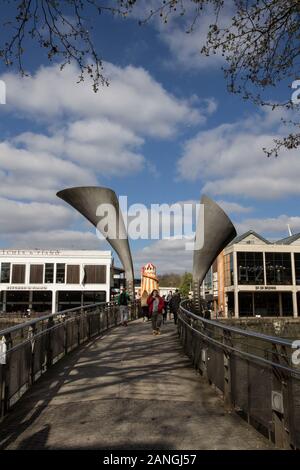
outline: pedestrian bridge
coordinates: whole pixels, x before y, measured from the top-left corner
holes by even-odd
[[[48,317],[28,322],[26,328],[14,327],[4,331],[8,348],[0,372],[2,419],[0,426],[0,449],[167,449],[265,449],[274,447],[269,438],[277,431],[277,442],[285,444],[284,436],[279,442],[278,434],[282,429],[275,420],[270,397],[269,410],[263,409],[266,394],[260,389],[273,379],[271,366],[267,363],[256,364],[256,369],[249,369],[250,357],[241,358],[233,364],[227,361],[224,339],[213,324],[197,325],[198,320],[189,315],[184,307],[181,312],[178,329],[170,319],[163,328],[161,336],[152,336],[150,324],[138,319],[138,306],[132,306],[129,327],[115,326],[119,323],[117,308],[108,304],[72,311],[67,316]],[[244,375],[251,375],[256,396],[260,398],[260,408],[255,401],[253,409],[247,402],[244,411],[239,399],[249,398]],[[271,427],[265,426],[270,432],[264,435],[252,426],[256,412],[263,414],[260,425],[271,416]],[[242,387],[237,391],[237,385],[229,385],[239,371]],[[226,335],[229,348],[235,348],[233,333]],[[211,343],[209,347],[204,348],[204,337],[210,337]],[[236,412],[237,408],[249,417],[245,420]],[[292,444],[297,441],[290,430]],[[280,410],[275,414],[280,421]],[[243,336],[235,334],[242,342]]]

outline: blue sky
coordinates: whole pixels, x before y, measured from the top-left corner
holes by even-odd
[[[228,93],[221,69],[222,58],[207,59],[199,54],[209,19],[208,13],[192,34],[184,34],[184,25],[175,21],[163,26],[156,18],[141,28],[137,23],[140,12],[136,11],[135,18],[124,20],[106,14],[95,20],[94,41],[104,60],[104,73],[110,78],[110,87],[94,94],[88,81],[76,85],[78,71],[73,63],[60,73],[58,63],[49,64],[39,47],[32,47],[26,64],[31,76],[22,79],[15,70],[0,66],[0,77],[7,84],[7,105],[0,105],[0,191],[1,247],[88,248],[107,247],[97,239],[93,228],[55,196],[56,191],[70,186],[101,185],[112,187],[118,195],[127,195],[130,203],[175,203],[181,201],[198,201],[203,192],[220,203],[229,214],[240,233],[252,228],[267,237],[276,239],[287,235],[288,222],[294,233],[300,231],[300,218],[298,210],[300,165],[298,151],[284,153],[276,159],[266,157],[261,148],[272,144],[272,139],[284,132],[280,120],[282,113],[259,108]],[[132,242],[136,270],[145,262],[151,261],[157,264],[159,272],[191,270],[191,256],[183,250],[183,242],[176,240],[144,241]],[[291,91],[287,82],[270,94],[274,100],[290,99]]]

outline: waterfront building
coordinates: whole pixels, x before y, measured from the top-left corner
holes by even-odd
[[[202,291],[206,299],[212,301],[215,316],[236,317],[255,316],[259,317],[272,316],[292,316],[297,317],[300,310],[300,233],[272,242],[253,231],[249,231],[234,239],[223,251],[214,263],[208,276],[211,282],[202,286]]]
[[[114,287],[118,290],[118,286],[125,274],[122,269],[114,268],[112,255],[111,251],[87,250],[24,250],[2,249],[0,253],[0,311],[25,313],[29,308],[31,312],[48,313],[103,301],[109,301]]]

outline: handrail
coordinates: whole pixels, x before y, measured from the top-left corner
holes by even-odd
[[[195,314],[185,308],[183,305],[189,301],[183,301],[180,305],[181,310],[186,314],[194,319],[199,320],[203,323],[217,327],[217,328],[231,332],[237,333],[243,336],[250,337],[266,341],[273,344],[279,344],[277,345],[292,347],[293,341],[283,338],[279,338],[275,336],[267,335],[257,332],[242,329],[237,327],[226,325],[224,323],[214,320],[210,320],[203,317]]]
[[[183,348],[195,367],[208,382],[220,390],[223,395],[225,410],[230,411],[237,410],[251,424],[258,430],[262,432],[279,447],[284,448],[300,449],[300,411],[298,405],[300,393],[300,366],[293,356],[293,341],[239,328],[235,326],[231,326],[216,320],[211,320],[195,314],[192,302],[183,300],[180,305],[180,309],[178,317],[178,332]]]
[[[122,319],[120,310],[115,302],[101,302],[93,304],[77,307],[52,314],[42,316],[0,331],[0,422],[8,411],[39,378],[55,363],[75,349],[98,335],[102,334],[121,324]],[[133,321],[139,317],[140,309],[140,304],[138,300],[129,302],[128,321]]]
[[[4,335],[12,333],[21,329],[25,327],[31,326],[41,321],[43,321],[47,320],[51,318],[55,318],[56,316],[65,314],[69,313],[73,313],[78,311],[82,311],[83,309],[87,309],[97,307],[103,305],[116,305],[116,303],[114,302],[98,302],[100,303],[91,304],[78,307],[75,307],[71,309],[68,309],[50,314],[32,319],[33,320],[23,322],[17,325],[0,330],[0,335]]]
[[[195,333],[204,338],[208,341],[216,345],[225,350],[229,350],[235,352],[239,354],[255,361],[270,365],[271,366],[300,376],[300,370],[289,367],[264,358],[250,353],[234,347],[206,335],[202,332],[198,330],[191,325],[190,325],[181,317],[181,321],[189,328],[195,332]]]

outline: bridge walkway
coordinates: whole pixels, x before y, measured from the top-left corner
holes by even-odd
[[[51,368],[23,397],[0,425],[0,449],[7,449],[158,449],[162,450],[181,449],[266,449],[271,447],[266,439],[234,413],[230,414],[224,412],[223,403],[213,387],[209,386],[193,368],[182,350],[174,324],[170,321],[164,326],[162,336],[151,336],[151,325],[138,320],[130,324],[127,328],[119,327],[85,345],[64,358]]]

